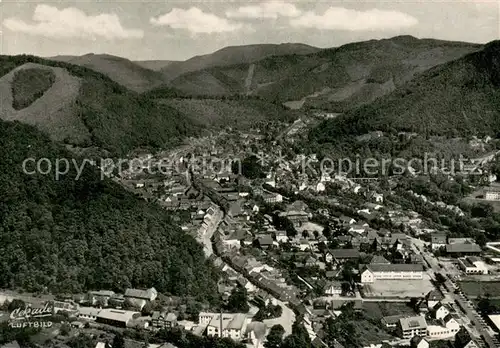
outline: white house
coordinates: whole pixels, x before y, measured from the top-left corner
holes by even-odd
[[[246,314],[242,313],[222,313],[222,334],[220,333],[221,325],[221,317],[218,313],[213,315],[210,321],[207,326],[207,336],[222,337],[227,337],[232,339],[236,341],[240,341],[245,338],[246,328],[247,328],[248,320]]]
[[[357,224],[349,226],[349,228],[348,232],[352,232],[360,234],[364,233],[368,227],[362,225]]]
[[[467,257],[459,258],[458,260],[458,264],[460,269],[467,274],[484,274],[482,275],[488,274],[488,268],[486,264],[480,258],[471,256],[472,257]]]
[[[440,320],[445,318],[450,312],[447,307],[440,303],[433,308],[432,314],[434,318],[435,319]]]
[[[281,194],[275,193],[270,193],[268,194],[264,194],[263,198],[266,203],[278,203],[283,202],[283,197]]]
[[[324,192],[326,189],[325,185],[323,184],[325,183],[319,182],[316,186],[316,192]]]
[[[450,314],[441,320],[442,325],[429,325],[427,328],[427,337],[434,339],[446,339],[454,337],[460,329],[460,325],[457,320]]]
[[[78,318],[81,319],[91,321],[95,321],[101,309],[92,307],[79,307],[79,309]]]
[[[410,339],[416,336],[426,336],[427,332],[427,322],[423,316],[413,316],[415,317],[400,318],[400,326],[403,339]]]
[[[445,234],[433,234],[431,237],[431,246],[432,250],[435,250],[446,247],[447,242],[447,238]]]
[[[439,303],[440,305],[440,301],[444,299],[444,296],[437,290],[432,290],[426,295],[425,299],[427,303],[427,307],[429,310],[434,309]]]
[[[275,232],[276,237],[276,241],[280,243],[286,243],[288,240],[289,239],[287,235],[286,231],[282,230],[279,230]]]
[[[340,296],[342,293],[342,283],[337,281],[332,281],[327,283],[324,289],[324,294],[328,296]]]
[[[341,223],[350,225],[356,223],[356,220],[353,218],[346,216],[341,216],[339,219]]]
[[[374,198],[375,202],[379,203],[383,203],[384,199],[384,198],[383,194],[375,193],[373,195],[373,200]]]

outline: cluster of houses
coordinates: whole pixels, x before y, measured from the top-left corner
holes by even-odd
[[[384,201],[384,195],[342,175],[331,175],[312,171],[302,172],[296,170],[306,161],[314,164],[318,160],[315,155],[305,156],[299,155],[292,159],[282,160],[262,178],[253,181],[234,175],[228,170],[204,171],[196,175],[203,189],[196,185],[192,186],[181,176],[174,175],[162,184],[160,200],[167,209],[190,210],[191,221],[184,224],[183,229],[197,237],[200,241],[212,232],[215,255],[210,256],[214,264],[227,274],[225,295],[236,285],[244,286],[252,300],[267,303],[277,299],[291,304],[295,309],[304,307],[302,298],[306,291],[289,282],[288,269],[279,269],[282,263],[297,269],[318,268],[314,276],[300,278],[309,291],[321,283],[323,297],[332,298],[356,297],[356,287],[351,281],[348,285],[341,272],[346,264],[355,265],[354,273],[361,289],[375,288],[380,284],[386,285],[403,283],[418,288],[428,277],[422,256],[416,252],[407,233],[418,235],[435,232],[424,228],[423,217],[418,213],[401,209],[396,205]],[[410,339],[415,348],[428,348],[427,340],[453,338],[460,329],[456,316],[437,299],[438,295],[431,292],[418,303],[419,316],[384,318],[388,329],[396,329],[402,339]],[[432,235],[432,249],[439,249],[456,258],[461,269],[468,274],[487,274],[487,269],[478,257],[482,249],[472,240],[449,238],[438,233]],[[312,209],[302,200],[291,201],[277,190],[272,190],[267,186],[284,188],[287,192],[327,199],[322,193],[326,191],[330,184],[352,196],[362,197],[364,202],[349,206],[354,216],[335,216],[327,209]],[[248,336],[247,328],[252,319],[242,314],[200,313],[199,323],[194,330],[215,336],[229,337],[238,340]],[[220,147],[211,151],[208,161],[221,162],[235,154]],[[154,326],[165,327],[175,322],[172,313],[155,313]],[[372,228],[374,219],[387,220],[402,231],[392,231]],[[274,217],[261,213],[260,200],[268,204],[279,204],[279,211],[273,211]],[[459,208],[439,202],[429,202],[427,197],[415,195],[423,200],[463,216]],[[213,193],[224,202],[225,214],[210,202],[215,200],[207,192]],[[268,152],[259,155],[264,163],[276,163],[276,154]],[[284,220],[291,224],[297,233],[292,233],[277,222]],[[258,259],[244,249],[257,248],[263,251]],[[242,140],[249,149],[254,137],[250,136]],[[335,233],[334,246],[324,230]],[[313,312],[305,316],[311,323],[317,318]],[[200,152],[207,147],[200,146]]]
[[[96,291],[92,291],[86,294],[75,296],[74,300],[58,301],[54,301],[54,313],[65,312],[78,319],[71,324],[81,328],[84,324],[81,322],[93,322],[120,327],[145,327],[149,326],[149,321],[141,317],[141,311],[147,303],[150,303],[156,299],[158,294],[155,288],[148,289],[126,289],[125,294],[118,294],[112,291],[104,290]],[[129,310],[123,309],[123,307],[129,307],[135,310]]]
[[[301,291],[293,285],[287,283],[282,271],[265,263],[260,262],[253,257],[241,255],[235,252],[222,254],[222,259],[217,257],[213,257],[214,263],[220,266],[222,271],[228,274],[228,280],[245,288],[252,299],[256,299],[261,302],[266,302],[272,298],[276,298],[285,302],[299,304],[298,296]]]
[[[443,295],[437,290],[433,290],[427,294],[424,298],[415,303],[415,310],[420,314],[411,316],[403,315],[395,315],[382,318],[382,324],[387,328],[396,332],[402,339],[412,339],[416,337],[423,338],[430,340],[449,340],[454,338],[461,329],[459,317],[446,305],[442,303]],[[474,347],[475,342],[470,338],[471,344],[463,347]]]

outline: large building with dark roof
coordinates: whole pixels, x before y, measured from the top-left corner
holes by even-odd
[[[481,247],[475,243],[456,243],[452,244],[447,244],[446,247],[446,253],[451,255],[452,256],[478,255],[481,253]]]
[[[424,269],[422,264],[371,264],[363,266],[361,274],[361,283],[372,283],[376,280],[404,280],[423,279],[423,273]]]

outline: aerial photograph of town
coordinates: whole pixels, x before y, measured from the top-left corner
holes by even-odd
[[[500,0],[359,0],[294,1],[290,0],[105,0],[0,0],[0,348],[500,348],[500,40]]]

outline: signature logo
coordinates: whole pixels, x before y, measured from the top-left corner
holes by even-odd
[[[43,307],[39,308],[33,307],[18,308],[11,312],[10,317],[11,320],[28,320],[34,318],[39,318],[51,316],[53,312],[53,305],[47,304]]]
[[[10,313],[10,320],[9,325],[11,328],[15,328],[34,327],[34,328],[51,327],[53,322],[39,320],[39,319],[52,316],[54,308],[51,304],[47,303],[42,307],[33,307],[27,306],[23,308],[17,308]]]

